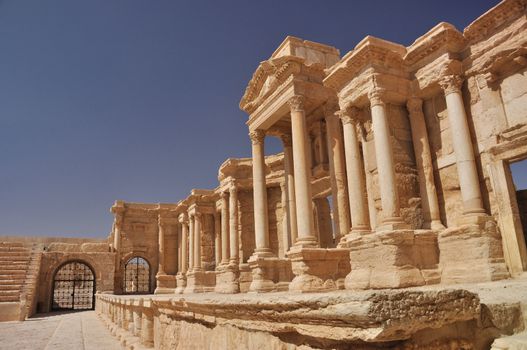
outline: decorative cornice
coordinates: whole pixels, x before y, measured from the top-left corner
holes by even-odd
[[[482,39],[493,33],[505,23],[525,14],[526,6],[526,0],[510,0],[506,1],[503,1],[478,18],[463,30],[463,35],[471,43]]]
[[[463,78],[459,75],[456,75],[452,74],[450,75],[446,75],[442,77],[439,81],[439,83],[445,94],[445,96],[452,93],[460,93],[461,91],[461,87],[463,82]]]
[[[265,132],[262,130],[255,130],[251,132],[250,131],[249,136],[253,145],[255,145],[262,144],[265,138]]]
[[[301,95],[294,95],[288,100],[288,104],[291,110],[291,112],[303,112],[305,111],[304,107],[305,101],[305,97]]]
[[[406,105],[409,112],[410,117],[417,116],[419,116],[423,114],[422,107],[422,100],[419,98],[413,97],[408,100]]]

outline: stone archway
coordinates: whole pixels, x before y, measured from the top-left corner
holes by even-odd
[[[150,264],[147,259],[137,255],[133,256],[126,261],[124,269],[123,292],[125,294],[149,294],[151,289],[151,283],[150,279],[151,271]]]
[[[94,299],[95,291],[95,283],[96,283],[94,270],[87,264],[81,261],[67,261],[58,268],[53,276],[53,280],[51,298],[51,310],[87,310],[94,309],[95,303]]]

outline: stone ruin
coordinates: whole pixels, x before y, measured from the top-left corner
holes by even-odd
[[[525,329],[527,317],[527,192],[515,190],[509,164],[527,158],[527,0],[504,0],[461,31],[447,23],[440,23],[407,47],[368,35],[343,57],[337,48],[289,36],[254,72],[239,105],[248,115],[247,125],[252,146],[252,159],[227,159],[220,167],[216,189],[193,189],[188,197],[176,203],[145,204],[116,201],[111,210],[115,218],[109,240],[3,238],[0,247],[0,320],[20,319],[38,312],[69,308],[95,308],[125,348],[188,349],[527,349]],[[68,265],[73,279],[92,287],[69,300],[67,280],[57,280],[56,273]],[[265,157],[265,136],[280,137],[284,152]],[[78,264],[88,266],[93,275],[78,278]],[[95,300],[83,301],[93,291]]]

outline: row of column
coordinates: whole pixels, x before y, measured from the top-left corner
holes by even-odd
[[[238,216],[238,197],[237,188],[233,183],[230,187],[228,192],[222,192],[220,196],[221,204],[221,209],[219,217],[215,214],[215,225],[216,231],[215,248],[216,259],[217,265],[226,264],[237,264],[239,259]],[[178,257],[178,273],[184,274],[189,271],[202,271],[201,250],[202,218],[202,213],[194,211],[188,214],[184,213],[179,216],[179,222],[181,229],[181,233],[177,251]],[[163,225],[159,224],[159,271],[164,271],[163,260],[164,262],[164,232]]]
[[[330,170],[332,178],[332,193],[336,199],[338,228],[342,235],[355,232],[364,233],[371,231],[365,181],[365,172],[357,128],[360,122],[360,110],[353,106],[348,106],[335,113],[327,113],[326,118],[329,146]],[[283,135],[285,180],[287,196],[287,215],[292,245],[304,247],[318,246],[313,227],[311,181],[311,170],[309,165],[307,131],[303,96],[297,95],[289,100],[291,116],[291,135]],[[440,84],[444,91],[465,214],[485,214],[471,137],[461,92],[461,77],[454,75],[442,77]],[[368,95],[370,102],[372,126],[383,216],[383,221],[377,225],[377,229],[389,228],[396,229],[405,227],[401,216],[390,127],[386,105],[386,90],[376,87]],[[425,219],[433,230],[444,228],[441,222],[438,200],[434,180],[432,159],[422,107],[422,100],[412,97],[407,103],[420,188]],[[264,133],[261,129],[250,133],[252,145],[254,200],[254,213],[256,244],[255,254],[270,254],[267,209],[267,198],[265,178]],[[340,128],[337,115],[342,123],[343,143],[340,139]]]

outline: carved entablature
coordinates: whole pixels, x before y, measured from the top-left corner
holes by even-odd
[[[457,30],[453,25],[445,22],[441,22],[425,34],[419,38],[409,47],[404,59],[405,64],[411,71],[415,69],[415,66],[421,64],[421,60],[428,59],[432,56],[447,52],[456,53],[463,51],[466,46],[466,41],[462,33]]]
[[[405,71],[403,68],[403,57],[406,52],[405,47],[400,45],[370,36],[367,36],[351,51],[344,56],[341,61],[331,68],[326,71],[327,76],[324,81],[324,85],[333,88],[338,92],[351,80],[361,73],[366,67],[371,66],[375,67],[380,70],[384,70],[399,71],[404,77]]]

